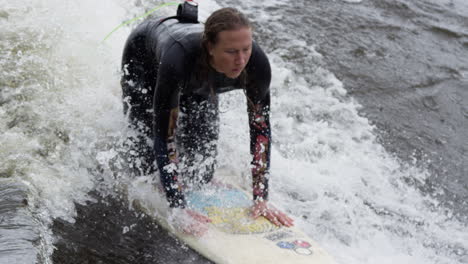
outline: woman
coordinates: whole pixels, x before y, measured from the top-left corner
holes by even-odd
[[[250,133],[250,149],[253,156],[252,169],[254,205],[252,209],[253,217],[264,216],[276,225],[292,226],[292,219],[281,212],[268,205],[268,174],[270,166],[270,148],[271,136],[269,119],[271,70],[267,57],[258,45],[252,41],[252,29],[250,23],[244,15],[234,8],[223,8],[216,11],[207,19],[204,27],[197,23],[182,23],[174,19],[162,21],[148,20],[139,25],[128,38],[124,51],[122,63],[123,76],[121,81],[124,99],[124,111],[129,117],[134,128],[153,137],[154,143],[154,154],[170,207],[185,208],[185,199],[181,186],[180,177],[188,178],[195,183],[208,183],[213,176],[216,154],[216,143],[218,136],[218,94],[236,89],[244,89],[247,98]],[[202,223],[210,221],[205,217],[197,214],[189,209],[185,209],[191,217]]]

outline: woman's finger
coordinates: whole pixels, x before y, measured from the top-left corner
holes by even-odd
[[[281,223],[273,212],[269,211],[268,211],[266,215],[267,219],[271,221],[273,223],[278,226],[281,226]]]
[[[291,218],[283,212],[281,211],[277,211],[278,216],[282,219],[283,219],[288,222],[291,223],[293,222],[293,219]]]
[[[210,223],[212,220],[208,217],[204,215],[191,210],[188,210],[187,212],[191,217],[200,222],[206,223]]]
[[[196,217],[198,217],[197,221],[198,220],[201,222],[207,223],[211,223],[213,221],[208,217],[203,215],[199,215]]]
[[[293,224],[293,220],[291,218],[287,217],[281,217],[279,218],[283,225],[289,227],[291,227]]]
[[[275,209],[276,210],[271,210],[270,212],[273,218],[274,217],[276,220],[276,222],[278,226],[285,226],[289,227],[292,226],[292,219],[287,216],[283,213],[282,212]]]

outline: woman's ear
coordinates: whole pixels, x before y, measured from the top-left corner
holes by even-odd
[[[211,42],[208,41],[207,44],[207,49],[210,56],[213,56],[213,50],[214,48]]]

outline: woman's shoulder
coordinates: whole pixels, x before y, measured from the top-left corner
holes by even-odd
[[[248,64],[247,67],[252,69],[263,66],[269,68],[269,60],[267,56],[263,50],[257,42],[253,41],[252,44],[252,51],[250,59]]]
[[[271,70],[269,60],[267,56],[260,46],[254,41],[253,40],[252,47],[252,51],[251,56],[248,63],[246,67],[248,72],[251,76],[254,72],[254,76],[258,74],[269,74]]]
[[[186,51],[190,51],[193,49],[199,49],[203,32],[203,25],[199,23],[179,23],[176,19],[172,19],[162,24],[163,29],[157,33],[161,34],[165,34],[169,42],[174,42],[182,46]]]
[[[265,53],[256,42],[253,42],[252,53],[251,57],[248,64],[246,68],[247,72],[247,92],[251,98],[256,100],[264,98],[268,93],[271,80],[271,69],[269,61],[267,56]]]

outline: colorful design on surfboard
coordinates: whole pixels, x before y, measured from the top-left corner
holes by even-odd
[[[292,242],[285,241],[281,241],[276,244],[279,248],[285,249],[294,250],[295,253],[302,255],[308,256],[313,254],[313,251],[310,249],[311,245],[309,242],[301,240],[296,240]]]
[[[252,234],[270,232],[279,228],[272,224],[268,220],[262,217],[257,219],[253,219],[249,214],[249,208],[226,208],[212,207],[208,207],[204,209],[208,212],[208,217],[212,220],[212,224],[216,226],[221,230],[227,233],[238,234]]]
[[[293,242],[297,247],[302,248],[310,248],[311,246],[311,244],[309,242],[301,240],[297,240]]]
[[[263,217],[260,217],[254,220],[249,214],[249,210],[252,204],[252,201],[243,191],[231,188],[223,188],[212,191],[192,191],[187,193],[187,199],[189,207],[206,215],[210,218],[215,226],[224,232],[234,234],[243,234],[264,233],[273,231],[279,229],[279,228]]]
[[[304,255],[312,255],[313,253],[310,249],[306,248],[297,248],[294,250],[297,254]]]
[[[193,209],[206,214],[208,213],[205,208],[212,207],[226,208],[245,207],[250,207],[252,204],[252,202],[246,194],[239,190],[233,189],[228,189],[224,188],[222,189],[206,191],[192,191],[187,193],[187,197],[188,205]]]
[[[277,246],[284,249],[294,249],[296,247],[293,243],[282,241],[281,241],[277,243]]]

